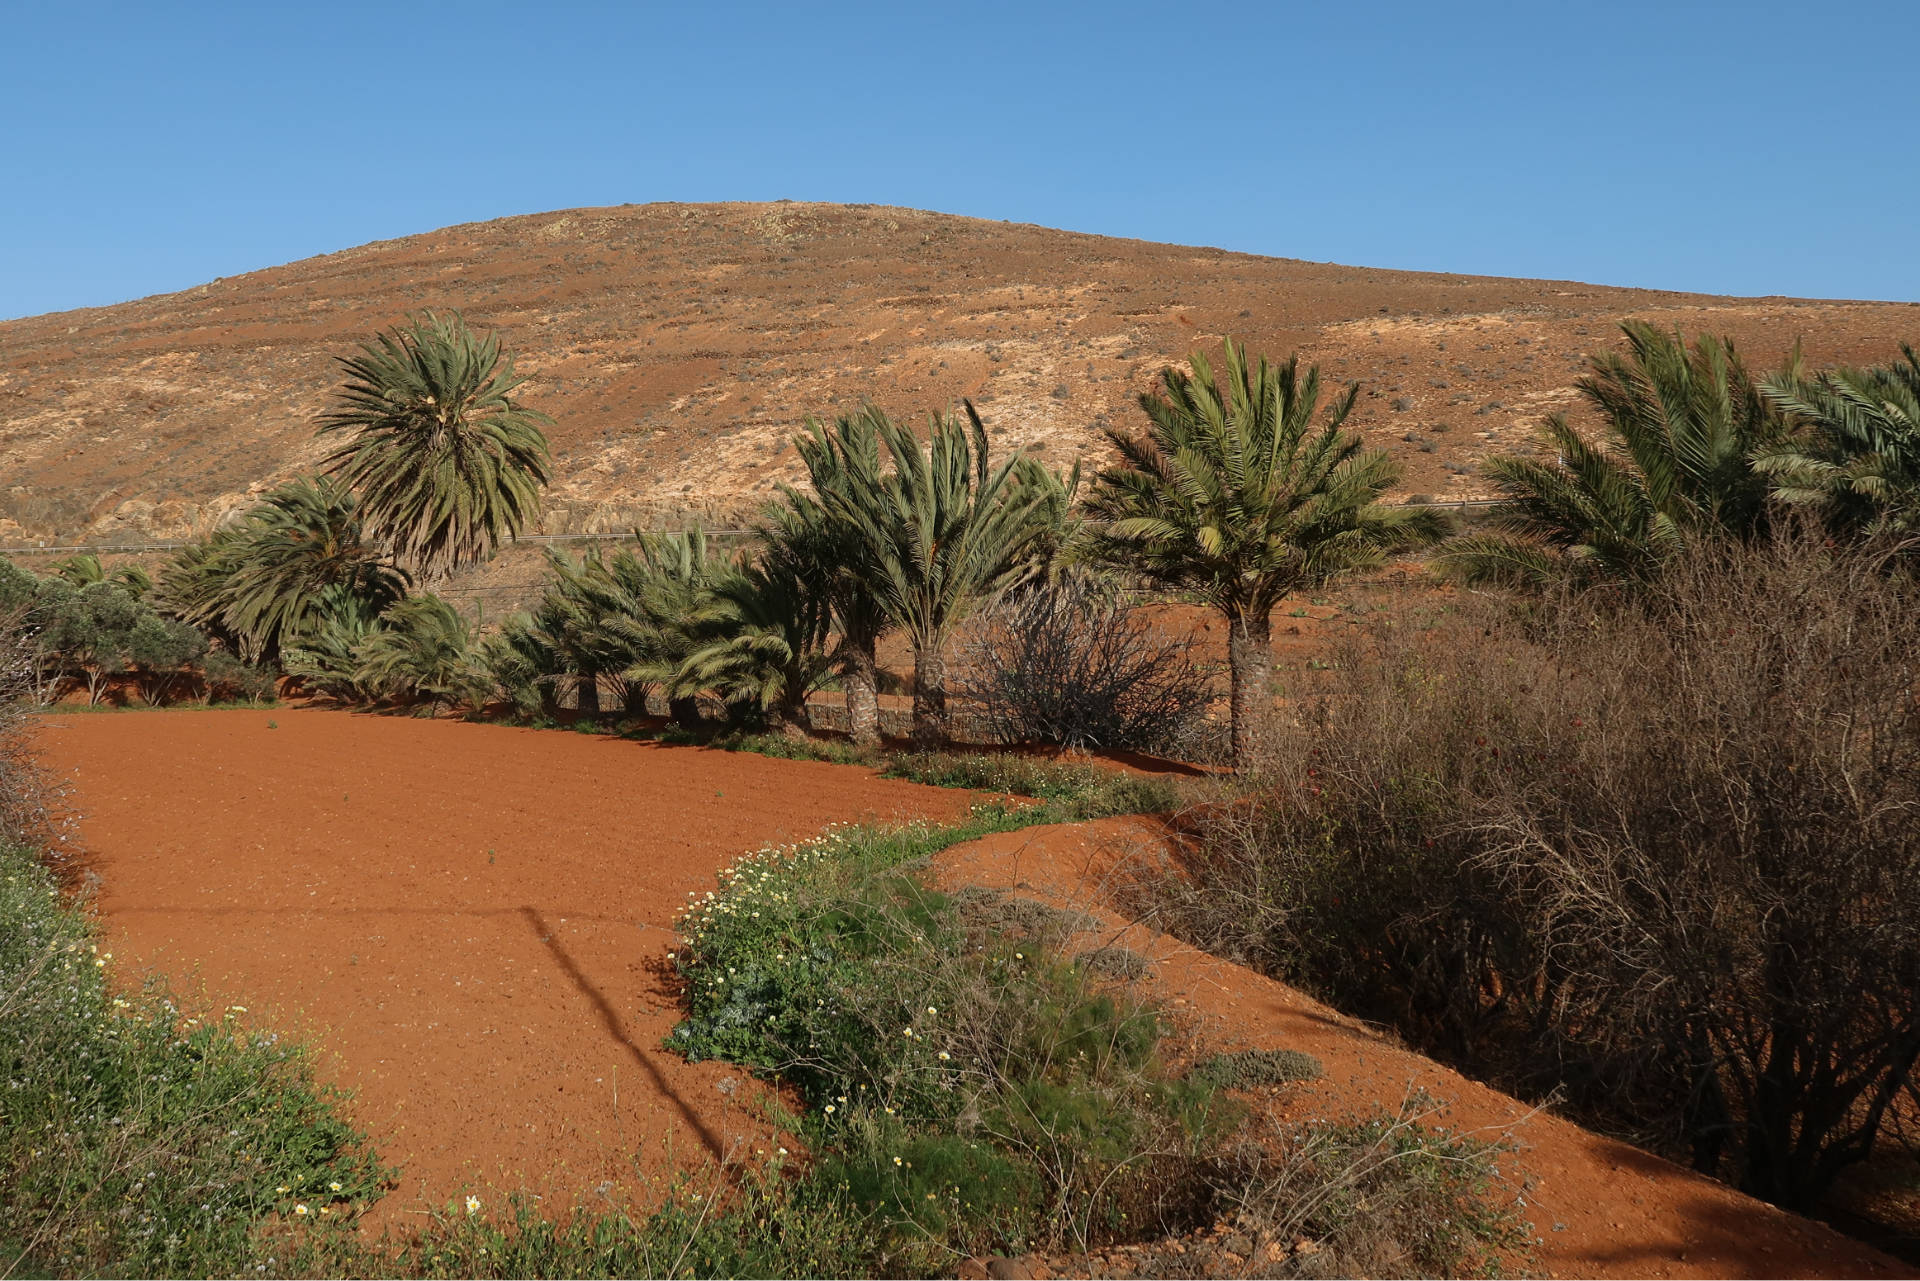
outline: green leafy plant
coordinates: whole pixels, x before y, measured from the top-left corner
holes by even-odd
[[[365,344],[358,354],[339,358],[346,377],[334,408],[321,418],[320,433],[344,439],[326,461],[328,470],[359,495],[361,517],[404,565],[432,580],[485,557],[502,541],[512,539],[535,518],[552,468],[544,428],[552,420],[522,404],[512,395],[523,383],[493,335],[475,335],[459,314],[426,311]]]
[[[1605,439],[1597,445],[1559,414],[1548,419],[1541,430],[1555,462],[1506,455],[1488,460],[1483,469],[1503,497],[1486,518],[1493,532],[1461,535],[1442,548],[1439,565],[1469,584],[1499,583],[1538,590],[1565,582],[1646,581],[1689,540],[1704,536],[1750,537],[1766,528],[1767,486],[1751,457],[1779,440],[1784,422],[1730,342],[1703,335],[1689,346],[1680,334],[1666,335],[1642,321],[1623,324],[1629,352],[1595,356],[1578,390],[1600,417]]]
[[[1355,383],[1330,404],[1319,427],[1320,378],[1317,366],[1301,373],[1297,357],[1271,366],[1264,357],[1251,364],[1242,348],[1228,342],[1219,372],[1203,353],[1191,356],[1192,375],[1171,367],[1162,372],[1162,388],[1139,397],[1150,424],[1138,435],[1109,429],[1106,434],[1121,460],[1096,474],[1083,554],[1163,586],[1197,593],[1225,617],[1229,628],[1233,760],[1242,769],[1252,765],[1257,724],[1270,712],[1271,612],[1284,596],[1379,562],[1386,552],[1435,538],[1443,527],[1432,511],[1387,506],[1378,501],[1399,475],[1385,451],[1366,449],[1360,436],[1342,430],[1359,394]]]

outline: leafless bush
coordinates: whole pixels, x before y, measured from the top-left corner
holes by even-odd
[[[1070,749],[1115,748],[1179,754],[1190,751],[1215,695],[1212,675],[1194,660],[1192,640],[1170,641],[1158,635],[1139,609],[1125,605],[1106,585],[1084,575],[1070,575],[1007,598],[984,614],[961,645],[957,690],[995,742],[1048,744]]]
[[[1195,830],[1187,884],[1164,878],[1149,887],[1190,938],[1305,980],[1349,1008],[1393,1023],[1418,1044],[1537,1097],[1559,1090],[1578,1108],[1781,1204],[1806,1206],[1871,1149],[1920,1056],[1920,634],[1913,626],[1920,588],[1882,552],[1835,549],[1799,534],[1752,550],[1713,546],[1688,553],[1650,596],[1628,601],[1587,594],[1510,607],[1481,603],[1425,620],[1404,615],[1347,653],[1268,763],[1269,788],[1252,806],[1214,812]]]
[[[20,618],[0,616],[0,844],[36,845],[46,836],[48,823],[41,779],[28,741],[29,719],[36,705],[38,658],[33,642],[25,635]]]

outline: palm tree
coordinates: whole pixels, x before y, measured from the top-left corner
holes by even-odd
[[[1244,349],[1228,341],[1220,372],[1200,352],[1191,356],[1192,375],[1170,368],[1162,373],[1163,391],[1143,393],[1139,402],[1151,421],[1141,435],[1107,431],[1121,462],[1099,472],[1090,499],[1086,554],[1162,585],[1199,593],[1228,622],[1233,756],[1239,769],[1252,764],[1254,726],[1270,710],[1270,614],[1282,597],[1378,562],[1387,551],[1435,537],[1441,530],[1434,513],[1382,505],[1379,500],[1399,474],[1384,451],[1364,449],[1361,437],[1341,430],[1356,401],[1357,383],[1329,404],[1319,427],[1313,421],[1321,397],[1318,367],[1300,373],[1297,355],[1277,365],[1248,363]]]
[[[683,660],[672,684],[678,690],[714,689],[735,708],[757,716],[770,716],[777,728],[794,735],[809,728],[806,700],[832,667],[827,645],[834,614],[821,561],[774,542],[757,557],[722,575],[713,586],[713,604],[696,630],[703,640]]]
[[[405,596],[409,581],[366,537],[356,496],[326,477],[289,482],[270,494],[246,519],[246,533],[223,591],[222,623],[242,640],[252,662],[277,653],[317,620],[328,592],[338,589],[357,598],[373,616]]]
[[[510,394],[523,383],[493,335],[475,336],[458,313],[428,312],[364,345],[359,355],[339,358],[348,375],[335,408],[321,418],[320,434],[343,434],[347,439],[325,460],[329,471],[360,493],[363,519],[387,542],[400,562],[433,580],[489,555],[500,541],[512,539],[538,515],[542,489],[550,480],[550,456],[544,430],[552,420],[523,406]]]
[[[137,599],[143,598],[153,589],[153,581],[150,575],[138,565],[131,564],[123,565],[108,573],[97,554],[80,553],[55,562],[50,568],[50,573],[61,578],[78,589],[101,582],[111,582]]]
[[[1558,414],[1543,424],[1543,436],[1558,455],[1554,463],[1512,456],[1491,458],[1482,468],[1503,496],[1488,518],[1495,532],[1457,537],[1441,553],[1441,567],[1470,584],[1495,583],[1540,588],[1557,582],[1602,579],[1645,580],[1691,537],[1719,532],[1745,538],[1759,532],[1766,520],[1766,482],[1750,459],[1778,438],[1782,420],[1729,342],[1702,335],[1690,347],[1679,333],[1668,335],[1643,322],[1623,323],[1630,353],[1598,355],[1577,387],[1601,417],[1607,441],[1596,446]]]
[[[782,504],[769,510],[760,532],[763,542],[790,558],[813,565],[821,575],[839,641],[833,656],[845,693],[850,738],[857,746],[870,747],[879,743],[877,644],[893,624],[870,585],[879,578],[879,566],[857,522],[844,518],[852,478],[859,477],[870,487],[878,484],[881,471],[878,423],[885,419],[879,410],[869,405],[857,414],[838,416],[831,428],[811,416],[793,442],[809,474],[811,494],[781,483]],[[822,497],[838,493],[840,497],[831,504]]]
[[[925,746],[942,742],[948,737],[945,648],[955,628],[983,601],[1035,572],[1032,554],[1064,511],[1075,479],[1066,482],[1019,454],[994,468],[985,431],[974,405],[964,401],[965,421],[951,414],[929,416],[929,442],[923,447],[910,430],[869,409],[868,420],[893,466],[883,474],[849,451],[841,458],[860,464],[820,497],[825,507],[862,540],[867,550],[857,567],[884,616],[907,635],[914,650],[913,737]]]
[[[1761,391],[1775,407],[1805,427],[1807,432],[1758,453],[1754,466],[1772,482],[1774,496],[1785,503],[1819,510],[1829,527],[1839,533],[1911,535],[1920,531],[1920,356],[1911,345],[1902,345],[1905,362],[1880,368],[1827,370],[1810,379],[1783,374],[1764,381]]]
[[[426,698],[431,706],[480,708],[494,687],[479,647],[475,628],[455,607],[433,593],[422,593],[396,603],[381,616],[380,626],[372,630],[355,652],[360,662],[354,678],[360,688],[389,696]]]
[[[594,578],[594,607],[599,618],[596,639],[623,680],[641,688],[656,684],[666,687],[670,716],[689,729],[699,724],[698,685],[688,684],[692,674],[683,671],[687,658],[709,638],[719,608],[715,586],[735,566],[710,549],[703,530],[696,527],[684,534],[652,535],[636,533],[637,547],[611,555]]]
[[[251,662],[274,656],[317,621],[326,595],[336,587],[358,597],[373,615],[404,596],[410,579],[365,537],[355,496],[331,479],[293,480],[273,491],[236,524],[180,552],[161,574],[160,599],[173,614],[216,635]]]
[[[389,602],[370,600],[344,584],[335,584],[321,593],[317,608],[282,653],[282,665],[287,675],[300,679],[305,685],[344,702],[358,702],[377,695],[360,681],[362,647],[381,626],[380,615]]]

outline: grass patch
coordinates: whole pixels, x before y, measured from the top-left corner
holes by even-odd
[[[1124,814],[1169,812],[1181,807],[1180,791],[1171,780],[1125,773],[1093,764],[1055,761],[1008,753],[913,753],[892,757],[882,769],[883,776],[938,786],[989,791],[1050,801],[1062,821],[1081,821]]]
[[[1313,1055],[1289,1049],[1266,1049],[1217,1054],[1195,1069],[1193,1075],[1219,1088],[1242,1089],[1318,1080],[1324,1073],[1323,1064]]]

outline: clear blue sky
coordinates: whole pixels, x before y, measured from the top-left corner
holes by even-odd
[[[14,4],[7,7],[0,317],[110,303],[384,238],[521,212],[655,200],[790,199],[875,202],[1315,260],[1751,294],[1920,300],[1920,94],[1913,88],[1920,10],[1916,0],[1457,3],[1103,4],[357,4]]]

